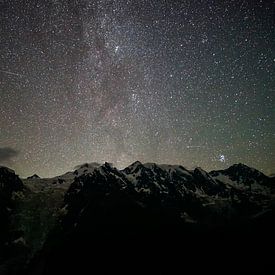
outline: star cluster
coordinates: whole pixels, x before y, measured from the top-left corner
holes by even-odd
[[[62,173],[83,162],[111,162],[122,168],[134,161],[182,164],[189,168],[199,166],[209,170],[227,167],[234,163],[241,162],[259,169],[268,174],[275,171],[275,88],[274,3],[270,1],[242,1],[232,0],[218,1],[116,0],[68,0],[34,1],[9,0],[0,2],[0,93],[1,97],[0,120],[0,148],[10,148],[19,152],[11,159],[1,159],[1,163],[13,167],[21,175],[25,176],[36,173],[46,177]]]

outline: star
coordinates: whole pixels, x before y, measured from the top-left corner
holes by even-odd
[[[219,155],[219,161],[221,162],[225,162],[226,158],[225,160],[225,155]]]
[[[190,167],[199,166],[207,170],[219,169],[221,164],[229,165],[240,162],[256,168],[267,174],[274,173],[274,109],[274,68],[273,44],[275,27],[273,23],[274,12],[271,5],[264,4],[264,1],[253,1],[248,5],[243,1],[216,1],[215,5],[204,1],[164,1],[150,0],[148,5],[143,1],[126,0],[108,1],[80,1],[56,0],[49,6],[41,0],[29,0],[27,6],[21,1],[6,0],[1,14],[0,81],[1,107],[0,112],[0,148],[11,148],[17,152],[12,158],[2,160],[0,165],[10,166],[23,177],[35,173],[47,177],[61,174],[82,163],[89,162],[110,162],[122,168],[135,161],[186,165]]]

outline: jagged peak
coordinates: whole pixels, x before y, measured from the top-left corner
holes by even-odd
[[[144,165],[139,161],[138,160],[134,162],[130,165],[127,167],[134,167],[142,165]]]
[[[75,166],[74,169],[76,170],[86,168],[93,168],[98,167],[102,164],[100,164],[96,162],[91,162],[93,163],[84,163],[80,165]]]
[[[143,163],[139,162],[141,161],[136,161],[134,162],[122,170],[122,171],[128,173],[126,174],[133,173],[134,173],[142,169],[152,170],[159,169],[164,171],[168,173],[175,171],[186,173],[190,174],[192,172],[181,165],[165,164],[159,164],[151,162]]]
[[[256,173],[263,174],[263,173],[254,168],[248,166],[242,163],[236,163],[238,164],[234,164],[227,168],[223,170],[214,170],[209,173],[211,174],[222,173],[222,174],[230,172],[228,173],[231,173],[237,171],[243,171]]]
[[[247,173],[251,174],[251,173],[259,175],[263,175],[266,176],[263,173],[256,169],[248,166],[244,164],[240,163],[236,164],[235,164],[224,170],[226,172],[231,172],[235,173],[235,172],[239,173],[240,172]]]
[[[122,170],[125,171],[127,173],[132,173],[138,169],[144,167],[144,165],[139,161],[135,161],[135,162],[128,166],[124,169]]]
[[[234,164],[228,168],[228,169],[232,167],[233,168],[240,168],[244,169],[255,170],[255,169],[248,166],[242,163],[236,163],[238,164]]]
[[[72,173],[77,176],[84,174],[92,173],[93,171],[101,166],[101,164],[94,162],[90,163],[86,163],[79,165],[75,167],[75,171]]]
[[[106,167],[111,167],[112,168],[113,167],[113,163],[105,162],[104,165]]]
[[[110,170],[116,169],[113,165],[113,163],[105,162],[104,164],[97,168],[101,168],[99,167],[106,169],[108,170],[106,171],[112,171]]]
[[[28,179],[40,179],[40,177],[36,174],[33,175],[29,177],[26,178]]]

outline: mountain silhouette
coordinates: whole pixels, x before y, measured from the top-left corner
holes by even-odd
[[[102,165],[94,163],[77,166],[74,170],[57,177],[43,179],[35,176],[20,180],[13,171],[6,168],[0,168],[1,190],[1,218],[3,222],[1,249],[10,253],[1,254],[1,270],[3,274],[45,274],[77,272],[81,274],[88,270],[92,274],[109,274],[114,272],[127,273],[146,273],[155,274],[170,273],[179,268],[186,270],[199,270],[208,266],[210,272],[212,265],[223,267],[228,265],[227,270],[235,270],[238,266],[241,271],[263,271],[271,262],[268,247],[274,244],[274,191],[275,179],[243,164],[236,164],[224,170],[207,172],[200,168],[189,170],[179,165],[170,165],[150,163],[142,163],[137,161],[121,171],[108,163]]]

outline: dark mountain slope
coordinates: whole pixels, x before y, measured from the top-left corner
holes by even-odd
[[[51,274],[55,272],[84,274],[88,270],[88,274],[139,273],[152,274],[173,273],[179,270],[187,273],[191,271],[217,272],[254,271],[263,272],[272,266],[271,255],[268,250],[274,245],[274,212],[272,195],[265,188],[253,190],[243,188],[244,184],[239,180],[232,185],[214,178],[221,171],[208,173],[200,169],[189,171],[179,166],[173,166],[150,164],[143,164],[136,162],[122,171],[118,170],[107,163],[97,168],[90,174],[81,175],[75,179],[65,195],[64,204],[64,214],[59,224],[49,237],[41,254],[34,260],[31,268],[32,274]],[[38,272],[42,265],[47,267],[42,273]],[[259,174],[250,172],[251,178]],[[241,166],[237,174],[241,174],[243,170]]]
[[[25,254],[25,248],[20,243],[21,232],[17,231],[12,228],[12,216],[15,210],[15,203],[16,193],[23,190],[23,183],[15,173],[14,171],[8,168],[4,167],[0,167],[0,222],[1,220],[0,229],[0,274],[8,271],[6,265],[7,261],[12,261],[12,259],[15,259],[15,264],[18,257],[20,258],[22,249]]]
[[[263,273],[273,266],[272,254],[268,250],[274,248],[274,205],[274,179],[266,176],[257,170],[241,164],[231,166],[227,169],[208,173],[200,168],[189,170],[179,165],[162,165],[136,162],[121,171],[107,163],[103,165],[95,163],[78,166],[75,170],[54,178],[44,179],[33,177],[21,181],[14,172],[6,168],[0,168],[1,224],[1,242],[0,274],[82,274],[158,274],[189,273],[195,271],[218,273],[245,271],[249,272],[256,271]]]

